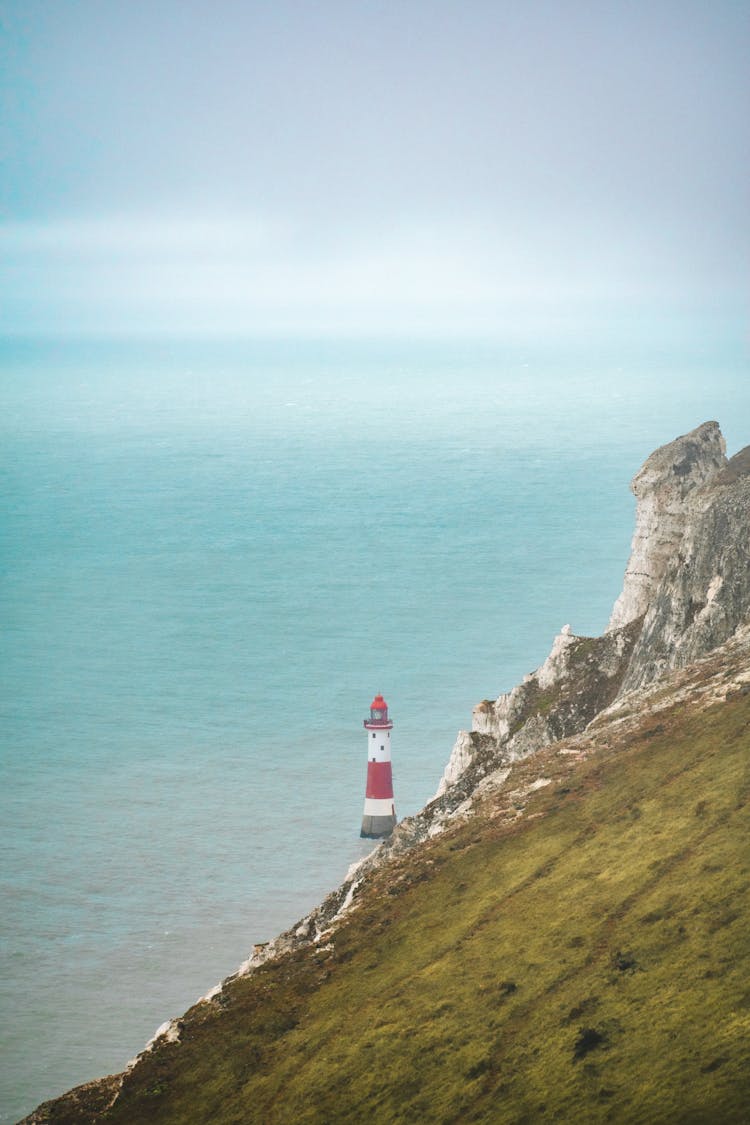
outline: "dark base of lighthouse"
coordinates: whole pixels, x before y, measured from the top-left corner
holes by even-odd
[[[382,816],[372,816],[364,815],[362,822],[361,832],[360,834],[361,838],[378,839],[390,836],[396,825],[396,819],[395,815]]]

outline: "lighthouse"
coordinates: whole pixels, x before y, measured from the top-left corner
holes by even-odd
[[[375,839],[389,836],[396,824],[391,765],[391,732],[393,724],[388,715],[388,705],[379,693],[373,700],[370,707],[370,718],[363,720],[367,738],[367,781],[361,832],[361,837]]]

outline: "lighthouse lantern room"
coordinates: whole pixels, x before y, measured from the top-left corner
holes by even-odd
[[[388,715],[388,706],[382,695],[378,693],[370,705],[370,718],[363,720],[367,736],[367,782],[361,833],[361,837],[377,839],[390,836],[396,823],[391,762],[391,732],[393,724]]]

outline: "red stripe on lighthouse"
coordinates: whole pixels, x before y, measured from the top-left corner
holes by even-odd
[[[392,770],[391,762],[378,762],[368,761],[366,797],[377,799],[393,798]]]

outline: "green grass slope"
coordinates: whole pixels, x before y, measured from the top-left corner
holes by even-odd
[[[47,1107],[42,1119],[55,1122],[170,1123],[494,1122],[632,1122],[729,1123],[749,1120],[750,968],[748,809],[750,694],[739,693],[705,710],[676,704],[621,734],[604,726],[595,753],[579,760],[554,746],[517,766],[503,790],[487,800],[476,816],[381,869],[330,941],[270,963],[225,987],[220,1004],[199,1003],[182,1020],[180,1044],[161,1043],[127,1076],[116,1104],[106,1111],[107,1085],[81,1091]],[[523,816],[512,808],[518,787],[542,776],[550,782],[526,797]]]

